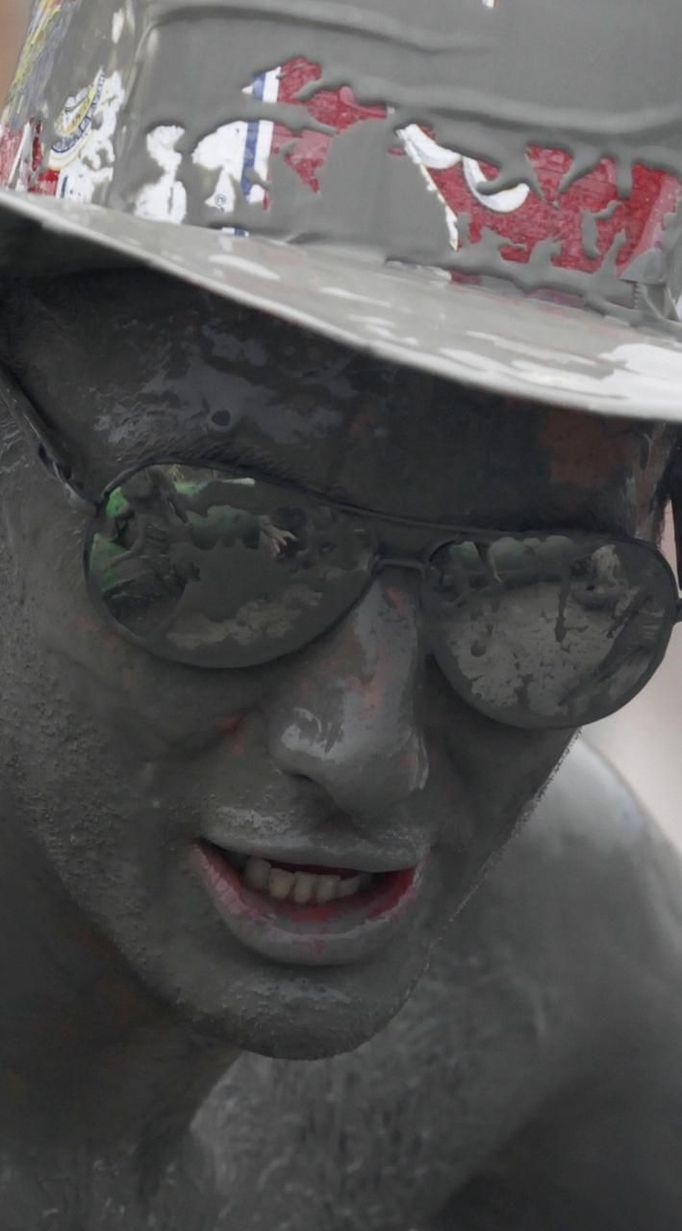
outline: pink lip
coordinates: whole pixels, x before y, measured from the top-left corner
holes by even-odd
[[[425,864],[382,875],[377,884],[364,893],[322,906],[299,906],[291,902],[280,902],[245,887],[238,873],[215,846],[197,841],[194,846],[195,861],[199,874],[219,912],[236,938],[265,958],[286,963],[309,965],[338,965],[367,958],[390,940],[402,927],[411,915],[424,879]]]

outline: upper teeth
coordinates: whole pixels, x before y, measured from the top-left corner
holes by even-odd
[[[291,872],[273,865],[265,859],[249,856],[242,872],[242,879],[248,888],[269,894],[273,898],[280,901],[290,900],[299,905],[315,904],[322,905],[336,899],[352,896],[371,881],[371,874],[361,873],[351,877],[341,877],[331,874],[318,874],[307,872]]]

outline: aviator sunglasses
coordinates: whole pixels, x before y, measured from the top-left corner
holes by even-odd
[[[88,496],[40,415],[13,379],[7,407],[31,437],[40,458],[78,506],[91,514],[83,549],[83,566],[91,600],[118,633],[153,655],[204,669],[244,669],[258,666],[296,652],[326,632],[357,603],[382,568],[404,568],[418,572],[424,644],[453,690],[475,709],[498,722],[521,728],[572,728],[600,719],[622,707],[646,684],[662,660],[674,625],[682,616],[675,576],[662,555],[647,542],[578,531],[522,532],[447,526],[386,515],[319,496],[303,488],[238,466],[189,464],[181,459],[158,459],[123,472],[96,497]],[[417,554],[395,555],[390,535],[399,529],[424,540]]]

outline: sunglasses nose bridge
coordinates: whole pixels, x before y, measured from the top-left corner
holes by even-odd
[[[375,562],[374,569],[374,574],[384,573],[388,570],[399,570],[402,572],[412,572],[417,574],[420,580],[424,578],[428,565],[428,561],[415,557],[405,557],[389,555],[378,556]]]

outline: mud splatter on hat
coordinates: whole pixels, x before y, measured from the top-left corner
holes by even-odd
[[[368,351],[496,391],[601,412],[682,420],[682,226],[682,95],[679,84],[682,7],[676,0],[470,0],[373,0],[361,7],[332,0],[51,0],[38,0],[0,130],[0,269],[16,274],[129,264],[148,266]]]

